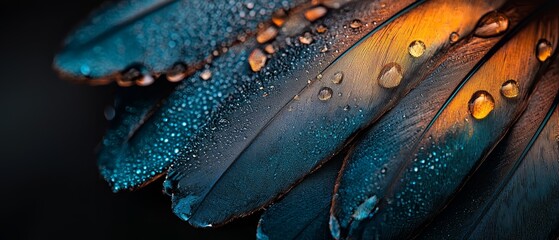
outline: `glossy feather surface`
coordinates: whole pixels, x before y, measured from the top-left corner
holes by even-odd
[[[557,62],[552,67],[543,77],[531,97],[526,111],[504,139],[488,157],[464,187],[446,208],[423,232],[420,236],[428,239],[445,237],[460,238],[486,238],[492,236],[500,238],[521,238],[527,234],[538,239],[549,238],[557,224],[557,207],[556,200],[558,195],[557,178],[557,141],[554,137],[557,133],[556,104],[553,97],[558,94],[559,87]],[[500,219],[506,220],[501,223]]]
[[[410,144],[408,149],[404,148],[399,151],[388,152],[388,156],[382,156],[384,147],[363,141],[363,147],[357,146],[354,155],[357,161],[362,158],[375,160],[375,153],[380,154],[373,163],[371,185],[359,185],[352,183],[362,178],[351,174],[371,174],[365,172],[370,161],[362,160],[363,167],[352,165],[352,157],[348,162],[348,166],[343,169],[349,174],[342,173],[339,188],[343,192],[337,192],[335,200],[351,196],[360,200],[350,204],[346,203],[334,204],[334,216],[341,214],[341,226],[346,228],[350,235],[355,234],[368,238],[378,235],[401,238],[411,233],[413,229],[419,227],[429,218],[435,215],[457,188],[470,171],[474,170],[477,163],[500,139],[524,109],[526,100],[537,79],[539,69],[546,67],[537,60],[533,50],[540,38],[554,37],[553,32],[556,23],[544,21],[546,27],[533,23],[514,37],[504,39],[505,44],[477,68],[472,71],[454,93],[449,95],[449,99],[434,106],[444,106],[434,112],[431,120],[428,116],[424,130],[420,130],[417,142],[397,142],[395,146]],[[495,110],[483,119],[474,119],[469,105],[471,100],[481,89],[487,89],[494,98]],[[524,79],[524,85],[519,88],[526,92],[513,102],[500,95],[500,89],[504,81],[509,79]],[[361,203],[374,195],[380,200],[367,218],[361,219],[350,219]],[[377,135],[386,130],[379,126]],[[336,205],[347,208],[343,210],[337,210]],[[413,114],[403,114],[409,116],[417,116]],[[379,137],[369,141],[378,141]],[[362,221],[368,222],[364,227]],[[367,136],[372,139],[373,133]]]
[[[71,77],[83,79],[91,78],[106,82],[117,76],[122,71],[137,63],[145,68],[146,73],[164,73],[179,61],[189,66],[198,64],[211,55],[213,51],[232,45],[240,36],[249,34],[256,30],[259,23],[269,20],[273,12],[278,9],[294,7],[307,1],[302,0],[284,1],[279,0],[235,1],[197,1],[175,0],[127,0],[110,4],[92,14],[66,41],[63,51],[56,58],[54,63],[56,67]]]
[[[311,45],[296,45],[286,50],[280,50],[274,58],[270,60],[265,70],[256,75],[254,79],[263,80],[262,86],[254,84],[221,111],[218,118],[225,120],[211,124],[192,152],[184,155],[170,171],[167,184],[176,187],[173,193],[174,210],[176,214],[196,225],[201,226],[213,225],[225,222],[232,218],[252,212],[286,191],[299,179],[315,168],[323,159],[333,156],[343,143],[364,121],[358,108],[348,112],[344,109],[353,98],[347,98],[352,94],[347,92],[345,97],[340,97],[336,92],[327,103],[320,100],[317,95],[330,75],[317,79],[321,71],[351,46],[346,40],[333,37],[352,33],[356,37],[366,35],[368,30],[356,35],[354,30],[341,27],[342,21],[336,21],[335,13],[323,24],[331,27],[328,35],[318,35]],[[361,2],[355,3],[363,9],[361,14],[370,18],[378,18],[384,15],[370,16],[370,9],[378,7],[376,2]],[[356,13],[339,11],[340,18],[347,19],[345,15]],[[331,50],[327,52],[321,52],[325,45]],[[348,115],[337,122],[339,114]],[[344,77],[347,82],[352,81],[351,77]],[[393,9],[390,16],[400,9]],[[285,133],[290,135],[280,135],[276,133]]]
[[[559,89],[557,63],[549,69],[559,41],[557,5],[554,1],[490,1],[478,0],[384,1],[333,0],[253,1],[185,1],[125,0],[108,4],[93,14],[69,37],[54,64],[62,75],[96,85],[115,81],[120,87],[137,86],[124,90],[115,104],[116,115],[101,145],[99,160],[101,173],[115,191],[139,188],[165,174],[164,191],[171,196],[173,213],[197,228],[217,226],[264,209],[257,233],[258,239],[316,239],[493,238],[554,238],[559,231],[558,182],[558,121],[555,97]]]

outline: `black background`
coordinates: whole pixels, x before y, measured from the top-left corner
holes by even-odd
[[[254,238],[257,216],[235,222],[219,229],[194,229],[171,213],[170,199],[161,192],[161,182],[156,182],[138,192],[113,194],[98,174],[94,150],[107,126],[102,110],[112,101],[113,87],[94,87],[72,84],[58,78],[51,67],[53,57],[64,37],[86,14],[100,4],[101,0],[59,0],[29,2],[1,1],[0,6],[0,115],[0,239],[159,239],[163,238],[196,239]]]

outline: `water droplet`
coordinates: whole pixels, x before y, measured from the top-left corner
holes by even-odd
[[[460,39],[460,35],[456,32],[452,32],[449,37],[450,43],[455,43]]]
[[[545,62],[552,54],[553,49],[552,48],[552,44],[548,41],[544,39],[542,39],[538,42],[536,52],[538,60],[542,62]]]
[[[85,76],[89,75],[91,72],[91,68],[88,66],[90,65],[84,64],[80,66],[80,70],[81,74],[83,74]]]
[[[471,115],[476,119],[483,119],[487,117],[493,110],[495,106],[495,103],[493,97],[486,91],[476,91],[478,92],[474,93],[471,99],[468,104],[469,110]]]
[[[419,40],[414,40],[416,41],[411,42],[408,48],[408,51],[410,55],[416,58],[417,58],[423,55],[426,49],[425,43]]]
[[[316,6],[318,7],[314,7],[306,11],[304,14],[305,17],[308,21],[313,22],[322,17],[327,13],[327,9],[326,8],[321,6]]]
[[[287,14],[284,9],[279,9],[273,13],[272,16],[272,21],[276,26],[281,27],[284,23],[287,16]]]
[[[126,70],[122,72],[120,76],[116,79],[117,84],[122,87],[129,87],[133,85],[134,85],[135,81],[141,79],[143,76],[141,72],[138,68],[134,67],[131,67]]]
[[[271,44],[267,44],[264,49],[267,53],[271,54],[275,53],[276,50],[275,49],[273,45]]]
[[[313,40],[312,35],[308,32],[306,32],[303,34],[304,35],[299,37],[299,41],[303,44],[307,44],[305,45],[311,44]]]
[[[335,216],[331,215],[329,219],[329,226],[331,234],[334,239],[340,239],[340,226],[339,222],[336,218]]]
[[[316,28],[316,32],[320,34],[322,34],[326,32],[327,32],[328,28],[324,25],[320,24],[322,25],[320,25]]]
[[[519,87],[516,81],[514,80],[508,80],[501,86],[500,91],[503,96],[507,98],[514,98],[518,96],[519,94]]]
[[[257,48],[252,51],[248,58],[249,64],[253,72],[258,72],[265,66],[267,58],[261,50]]]
[[[480,20],[474,34],[479,37],[493,37],[498,35],[504,32],[508,29],[509,23],[508,17],[502,13],[498,12],[490,12],[483,16]]]
[[[201,72],[203,73],[200,73],[200,78],[205,81],[209,80],[212,76],[212,74],[211,70],[207,69]]]
[[[352,29],[356,29],[361,27],[362,25],[362,21],[358,19],[353,20],[350,24],[350,26]]]
[[[386,88],[393,88],[399,86],[400,83],[403,77],[401,71],[401,66],[396,63],[389,63],[382,68],[378,77],[378,82],[381,87]]]
[[[324,87],[319,91],[318,96],[319,100],[324,101],[328,101],[332,96],[333,92],[331,88],[327,87]]]
[[[270,26],[264,30],[259,32],[257,35],[256,39],[258,43],[263,44],[261,43],[265,43],[273,39],[277,36],[278,32],[278,31],[275,27],[271,26]]]
[[[115,108],[111,106],[107,106],[106,108],[105,106],[104,113],[105,119],[109,121],[113,120],[116,114]]]
[[[352,108],[348,105],[347,105],[343,108],[344,111],[348,111]]]
[[[375,208],[378,201],[377,197],[373,196],[367,199],[357,207],[352,216],[352,218],[356,221],[361,221],[367,218],[371,217],[372,213]]]
[[[184,63],[175,63],[172,68],[167,71],[166,76],[168,81],[173,82],[177,82],[182,80],[186,77],[187,67]]]
[[[135,81],[135,83],[139,86],[148,86],[154,83],[155,80],[154,79],[151,75],[144,75],[143,77]]]
[[[341,84],[343,80],[343,72],[340,71],[340,72],[335,73],[332,78],[332,82],[335,84]]]

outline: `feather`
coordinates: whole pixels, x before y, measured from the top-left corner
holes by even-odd
[[[232,93],[241,93],[252,83],[252,87],[259,89],[262,85],[261,77],[249,69],[247,62],[252,50],[260,46],[254,38],[249,38],[244,43],[232,46],[224,53],[193,75],[187,78],[172,90],[170,94],[157,97],[151,101],[151,106],[142,101],[153,97],[147,94],[137,103],[132,102],[122,109],[136,109],[125,122],[115,122],[103,142],[100,153],[99,162],[102,175],[110,184],[114,191],[139,188],[159,176],[174,162],[180,152],[193,148],[193,141],[203,127],[216,118],[216,113],[219,108],[232,98]],[[284,34],[278,37],[276,45],[277,49],[286,49],[291,47],[285,39],[289,37]],[[150,115],[143,117],[137,116],[140,107],[150,109]],[[203,74],[208,74],[214,75],[205,80]],[[217,119],[219,125],[223,119]],[[295,14],[302,13],[295,10]]]
[[[309,65],[308,55],[319,51],[313,50],[297,58],[274,59],[267,68],[278,73],[266,79],[268,85],[274,87],[263,97],[256,91],[246,93],[236,102],[227,105],[225,110],[220,110],[220,117],[223,121],[210,124],[216,130],[207,130],[191,153],[187,153],[171,168],[166,183],[173,188],[173,208],[176,214],[196,226],[212,226],[255,211],[289,189],[292,184],[339,151],[356,132],[378,117],[396,103],[399,98],[412,88],[433,69],[427,66],[430,60],[434,61],[451,46],[448,39],[453,31],[465,36],[474,29],[478,18],[499,6],[499,2],[488,3],[467,1],[448,3],[443,0],[423,3],[416,3],[377,28],[345,52],[343,48],[333,48],[345,53],[330,65],[328,57],[323,61],[327,67],[316,64]],[[287,71],[274,66],[278,61],[290,63],[295,70]],[[339,71],[343,71],[343,84],[337,84],[331,81]],[[433,28],[450,34],[445,36],[432,34]],[[448,21],[436,21],[442,13],[448,17]],[[329,20],[341,22],[333,12]],[[391,47],[387,49],[378,49],[379,45]],[[307,86],[306,79],[314,79]],[[353,8],[363,12],[364,8]],[[345,15],[340,19],[349,19]]]
[[[257,231],[257,238],[262,240],[285,239],[331,239],[328,223],[330,202],[332,197],[333,187],[345,153],[341,153],[328,162],[319,169],[306,177],[301,183],[296,186],[280,200],[268,208],[261,217],[259,223]]]
[[[393,174],[389,170],[393,168],[391,161],[401,150],[410,149],[428,123],[430,117],[434,116],[438,108],[452,91],[475,65],[499,39],[498,37],[489,39],[470,38],[463,42],[457,44],[455,48],[450,51],[449,57],[438,66],[437,70],[427,77],[417,88],[412,91],[393,109],[384,116],[363,136],[357,139],[357,148],[352,151],[350,159],[344,163],[343,169],[336,187],[336,197],[333,202],[333,214],[336,218],[331,224],[335,226],[348,227],[358,206],[367,200],[373,197],[372,193],[377,190],[378,184],[386,179],[386,174]],[[429,104],[423,104],[424,100],[429,99]]]
[[[65,76],[80,80],[95,78],[97,83],[109,82],[121,72],[134,65],[141,65],[145,74],[157,75],[165,72],[178,62],[182,62],[189,66],[195,66],[211,55],[213,51],[229,46],[236,42],[238,37],[248,34],[255,30],[259,24],[267,20],[276,9],[291,8],[306,2],[305,0],[294,0],[290,1],[278,0],[222,1],[151,0],[127,0],[107,5],[93,14],[66,40],[63,50],[55,57],[54,66]]]
[[[133,140],[135,133],[139,130],[143,123],[151,117],[158,108],[162,99],[169,94],[175,88],[170,84],[160,84],[151,88],[121,88],[117,90],[115,102],[113,106],[107,107],[106,113],[106,117],[110,122],[110,127],[107,131],[101,143],[98,159],[101,175],[107,179],[112,185],[114,190],[136,187],[141,184],[155,178],[160,172],[149,174],[142,176],[134,172],[138,169],[144,169],[143,161],[137,162],[131,161],[126,163],[122,162],[121,152],[123,147]],[[126,168],[130,169],[124,170]]]
[[[252,81],[251,72],[246,65],[246,60],[251,52],[243,47],[255,47],[255,41],[248,41],[245,45],[232,47],[223,57],[215,60],[211,66],[204,70],[200,70],[172,89],[172,93],[157,99],[158,106],[144,106],[153,109],[149,117],[138,118],[132,112],[136,127],[131,132],[128,124],[115,124],[113,128],[109,130],[103,142],[99,158],[99,163],[102,175],[110,184],[114,191],[137,188],[152,180],[166,170],[178,156],[180,151],[191,148],[195,137],[204,126],[213,119],[218,108],[226,102],[233,93],[238,91],[245,82]],[[205,71],[212,71],[211,81],[200,80],[200,74]],[[125,109],[135,109],[139,103],[134,103]],[[139,97],[143,99],[153,98],[148,94]]]
[[[379,138],[372,138],[377,135],[384,136],[381,131],[394,131],[390,125],[391,119],[385,120],[386,125],[377,125],[368,133],[345,163],[339,180],[332,210],[333,226],[341,225],[342,235],[349,234],[353,237],[372,238],[379,235],[385,238],[399,238],[408,237],[427,220],[435,215],[441,209],[467,176],[502,137],[523,111],[540,72],[545,68],[546,64],[541,64],[534,54],[539,38],[546,38],[556,42],[554,31],[557,27],[557,19],[540,19],[525,27],[515,27],[472,70],[449,97],[445,92],[426,91],[427,96],[416,95],[415,101],[423,101],[422,106],[434,105],[435,109],[403,109],[400,113],[411,117],[398,123],[402,125],[414,124],[409,136],[388,137],[379,143]],[[500,93],[501,86],[509,79],[516,80],[520,92],[515,99],[509,100]],[[401,146],[400,150],[386,151],[386,142],[391,146]],[[369,179],[367,184],[358,185],[355,181],[361,178]],[[381,155],[375,158],[373,154],[373,163],[366,161],[371,153]],[[360,213],[363,204],[372,205],[367,207],[368,212]],[[371,198],[378,199],[374,204],[367,202]],[[423,114],[418,120],[418,114]]]
[[[545,74],[532,95],[526,111],[507,135],[445,209],[422,233],[420,238],[434,239],[450,237],[458,239],[472,238],[477,239],[483,238],[514,239],[549,239],[553,236],[551,231],[559,224],[559,208],[557,204],[559,200],[559,180],[557,176],[559,172],[559,155],[557,140],[559,117],[557,109],[558,97],[552,98],[559,93],[559,65],[556,60],[551,69]]]

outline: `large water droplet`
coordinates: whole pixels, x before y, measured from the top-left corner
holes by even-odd
[[[253,50],[248,59],[250,67],[251,67],[252,71],[257,72],[258,72],[265,66],[266,62],[267,59],[265,55],[259,48]]]
[[[503,96],[507,98],[514,98],[518,96],[519,94],[519,87],[516,81],[514,80],[508,80],[501,86],[500,91]]]
[[[491,94],[486,91],[481,90],[483,91],[478,91],[474,93],[468,105],[470,113],[475,119],[483,119],[487,117],[493,110],[495,106],[495,103],[493,98]]]
[[[490,12],[483,16],[480,20],[474,34],[479,37],[493,37],[498,35],[504,32],[508,29],[509,23],[508,17],[502,13],[498,12]]]
[[[546,61],[552,54],[553,49],[552,48],[552,44],[548,41],[544,39],[542,39],[538,42],[536,52],[538,60],[542,62]]]
[[[259,32],[257,35],[256,39],[258,43],[265,43],[273,39],[277,36],[278,32],[278,31],[275,27],[271,26],[270,26],[264,30]]]
[[[341,84],[343,80],[343,72],[340,71],[340,72],[335,73],[332,78],[332,82],[335,84]]]
[[[309,21],[313,22],[322,17],[327,13],[327,9],[326,8],[321,6],[317,6],[308,10],[304,13],[305,18]]]
[[[419,40],[414,40],[416,41],[411,42],[408,48],[408,51],[410,55],[416,58],[422,56],[424,53],[426,49],[425,43]]]
[[[331,88],[327,87],[322,87],[324,88],[321,88],[318,94],[318,96],[319,100],[324,101],[325,101],[329,100],[332,96],[333,92]]]
[[[378,78],[378,82],[381,87],[386,88],[393,88],[399,86],[400,83],[403,77],[402,74],[400,65],[396,63],[390,63],[386,65],[385,65],[380,72]]]
[[[460,39],[460,35],[456,32],[452,32],[449,37],[450,44],[451,43],[455,43]]]

